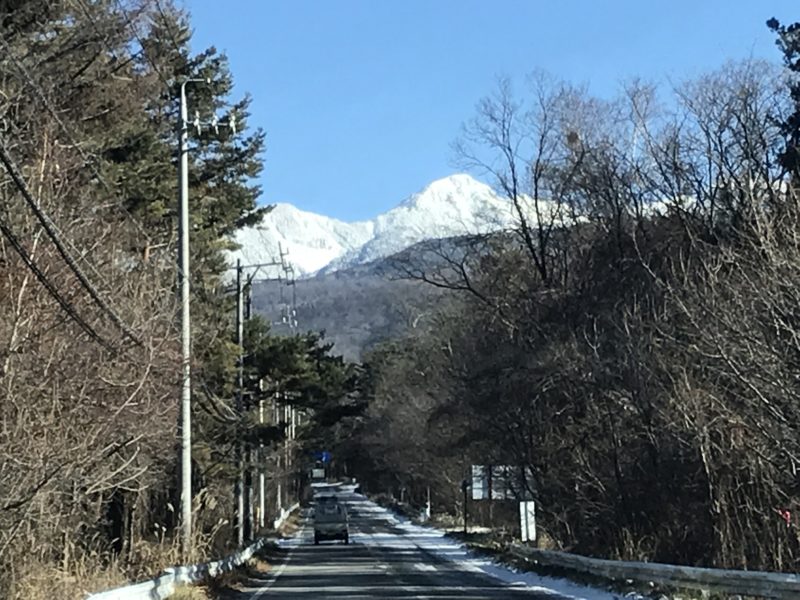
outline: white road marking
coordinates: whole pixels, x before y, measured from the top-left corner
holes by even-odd
[[[412,566],[416,569],[420,571],[424,571],[428,572],[435,571],[437,570],[435,566],[429,564],[421,563],[416,563]]]
[[[290,549],[284,561],[277,570],[270,581],[268,582],[252,595],[252,600],[256,600],[269,590],[273,586],[289,564],[296,548],[299,546],[293,545]],[[302,539],[303,535],[305,532],[305,526],[299,533],[298,537]]]

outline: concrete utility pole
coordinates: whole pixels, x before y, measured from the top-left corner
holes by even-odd
[[[294,285],[293,268],[286,263],[287,253],[279,247],[280,259],[262,263],[244,265],[237,258],[236,271],[236,343],[238,347],[236,406],[241,418],[244,413],[244,348],[243,329],[245,320],[249,320],[252,315],[252,302],[251,295],[252,285],[260,268],[280,267],[283,272],[291,274],[291,278],[286,277],[290,285]],[[242,441],[242,429],[237,432],[236,448],[237,474],[234,493],[235,504],[236,539],[240,546],[254,535],[256,524],[254,500],[255,494],[252,468],[253,462],[253,448],[251,444],[244,445]],[[265,521],[265,477],[263,464],[259,464],[259,493],[258,526],[263,529]],[[263,401],[259,403],[259,422],[263,424]],[[263,444],[259,444],[259,463],[263,462]],[[245,278],[245,269],[254,269],[253,273]],[[293,295],[291,315],[296,315],[294,308],[295,295]]]
[[[180,86],[180,132],[179,151],[180,157],[179,242],[179,263],[178,267],[181,292],[181,339],[182,361],[181,412],[180,422],[181,438],[181,503],[182,548],[185,558],[191,558],[192,550],[191,432],[191,341],[190,318],[189,210],[188,201],[188,112],[185,87],[188,83],[203,81],[199,79],[187,79]]]
[[[468,494],[469,484],[467,479],[462,480],[463,502],[463,532],[465,536],[468,534]]]
[[[282,496],[283,498],[282,487],[281,460],[282,452],[279,451],[275,453],[276,461],[276,476],[277,480],[276,499],[276,505],[278,513],[282,512],[283,505]],[[281,410],[277,402],[277,395],[275,400],[273,398],[273,412],[274,416],[273,423],[280,425],[283,421],[280,416]]]
[[[259,442],[259,468],[259,496],[258,519],[258,525],[259,529],[263,529],[265,526],[265,511],[266,507],[265,500],[265,475],[263,462],[264,460],[264,447],[263,442]],[[264,401],[262,397],[259,401],[259,422],[262,426],[264,423]]]
[[[294,286],[294,270],[286,261],[288,254],[279,245],[280,259],[262,263],[244,265],[237,258],[236,271],[236,343],[238,347],[236,406],[241,418],[244,413],[244,345],[243,332],[244,322],[252,317],[252,300],[250,294],[256,275],[261,268],[279,267],[286,277],[288,285]],[[237,474],[234,492],[235,506],[236,540],[240,546],[247,540],[252,539],[256,527],[254,479],[252,469],[254,448],[249,442],[246,447],[242,442],[242,429],[237,432],[236,448]],[[259,486],[258,527],[263,528],[265,524],[266,501],[263,444],[260,442],[258,451],[259,475]],[[291,308],[288,312],[291,317],[290,328],[297,325],[295,306],[296,295],[293,291]],[[264,424],[264,409],[263,400],[259,401],[259,423]],[[278,497],[278,509],[282,508],[282,490],[279,482]],[[245,269],[254,269],[253,273],[245,278]],[[293,425],[290,435],[295,436]],[[283,282],[279,276],[278,281]],[[277,419],[272,420],[277,423]]]
[[[244,359],[243,336],[243,284],[242,280],[243,272],[241,261],[237,259],[237,265],[236,286],[237,290],[236,303],[237,308],[236,323],[238,353],[237,362],[237,396],[236,400],[237,410],[241,418],[243,411],[243,373]],[[237,433],[236,447],[237,465],[236,497],[237,507],[237,540],[239,547],[243,545],[245,537],[245,513],[244,490],[244,468],[241,435],[241,427],[239,427]]]
[[[244,464],[246,467],[244,470],[244,504],[245,508],[244,521],[245,525],[244,530],[244,536],[247,541],[252,541],[254,538],[255,524],[254,507],[253,471],[253,448],[252,444],[249,440],[245,442],[244,455]],[[251,319],[252,301],[252,278],[249,278],[244,289],[243,306],[243,311],[244,321],[248,321]],[[243,337],[242,340],[242,369],[243,371],[244,358]]]

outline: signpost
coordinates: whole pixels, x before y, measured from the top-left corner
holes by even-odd
[[[331,464],[332,456],[331,452],[324,450],[316,450],[311,453],[316,463],[312,469],[312,479],[316,481],[323,481],[327,476],[327,465]]]
[[[465,479],[462,481],[463,501],[463,523],[464,535],[466,536],[468,532],[468,490],[470,486],[469,480]]]
[[[316,451],[312,454],[316,460],[326,464],[332,460],[332,456],[331,452],[327,451]]]

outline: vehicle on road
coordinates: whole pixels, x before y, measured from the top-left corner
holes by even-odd
[[[345,505],[337,502],[323,502],[316,505],[313,518],[314,540],[316,546],[323,540],[328,540],[337,539],[342,540],[345,544],[349,544],[349,534],[348,513]]]

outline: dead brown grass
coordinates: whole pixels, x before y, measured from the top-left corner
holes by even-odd
[[[281,536],[287,537],[292,535],[299,530],[301,525],[299,512],[296,511],[290,515],[279,529],[278,532]]]
[[[263,550],[258,552],[255,556],[244,565],[234,571],[221,575],[212,581],[208,582],[208,588],[214,598],[220,597],[221,598],[226,597],[226,593],[232,590],[241,591],[245,587],[253,584],[253,580],[263,580],[265,575],[269,573],[273,568],[266,552]]]
[[[253,562],[251,569],[256,573],[261,574],[265,574],[272,570],[272,565],[267,561],[260,558],[256,558]]]
[[[15,600],[83,600],[87,594],[115,588],[154,577],[168,567],[184,563],[176,542],[163,540],[159,542],[140,541],[133,549],[130,562],[123,564],[118,560],[107,556],[91,555],[71,562],[66,571],[49,563],[29,561],[15,574],[16,584],[5,597],[1,592],[0,597]],[[207,586],[193,586],[179,589],[172,598],[179,600],[209,600],[209,590],[240,587],[251,577],[262,576],[270,571],[272,567],[265,553],[261,552],[242,567],[232,572],[224,574]],[[196,547],[201,549],[195,561],[206,560],[207,545],[198,539]]]
[[[113,557],[92,554],[70,562],[65,569],[52,564],[33,560],[26,562],[15,575],[15,583],[7,597],[11,599],[40,600],[82,600],[88,594],[126,585],[130,583],[152,578],[168,567],[183,563],[177,544],[166,540],[158,541],[140,541],[134,547],[129,560],[125,564]],[[199,541],[196,547],[205,548]]]
[[[211,600],[212,597],[209,595],[209,591],[203,586],[187,586],[178,588],[175,593],[170,596],[170,600]]]
[[[67,600],[81,600],[86,594],[125,585],[128,579],[124,572],[117,564],[113,563],[100,570],[87,561],[79,564],[74,564],[72,569],[68,572],[48,564],[28,563],[23,571],[18,574],[17,581],[10,593],[9,598],[15,598],[31,600],[49,600],[56,598]]]

